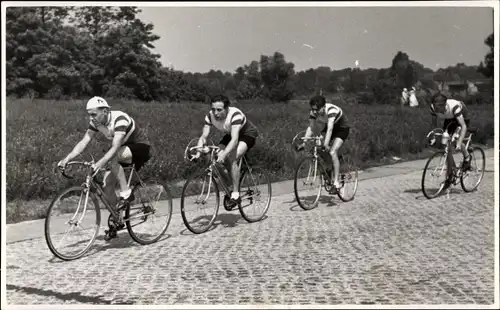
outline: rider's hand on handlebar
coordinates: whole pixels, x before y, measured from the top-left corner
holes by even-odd
[[[67,163],[64,159],[62,160],[57,163],[57,166],[60,170],[64,170],[67,164]]]
[[[202,155],[201,154],[198,150],[198,152],[190,157],[190,161],[194,161],[198,159],[200,159],[198,158]]]
[[[299,151],[303,150],[305,147],[305,143],[301,143],[303,144],[300,144],[296,146],[296,150]]]
[[[98,161],[97,163],[95,163],[91,165],[92,173],[92,174],[96,174],[99,170],[103,169],[102,164],[101,165]]]

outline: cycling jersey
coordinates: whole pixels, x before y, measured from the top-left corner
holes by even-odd
[[[339,107],[331,103],[327,103],[326,102],[324,111],[325,112],[316,114],[311,110],[310,113],[309,117],[310,119],[319,120],[325,123],[327,123],[329,118],[335,118],[334,123],[335,127],[342,128],[348,127],[347,118],[344,114],[342,109]]]
[[[245,135],[256,137],[258,133],[256,128],[246,117],[240,109],[233,107],[229,107],[226,118],[222,120],[217,120],[211,110],[205,117],[205,125],[213,126],[219,130],[227,134],[231,134],[231,129],[233,125],[242,125],[240,132],[240,136]]]
[[[430,112],[432,115],[441,117],[445,119],[453,119],[458,117],[462,115],[464,119],[468,119],[467,110],[466,106],[463,102],[456,100],[452,99],[448,99],[446,102],[445,107],[445,111],[442,113],[437,113],[433,104],[430,105]]]
[[[89,125],[89,129],[97,132],[101,132],[108,140],[113,140],[115,132],[124,132],[125,136],[122,141],[122,145],[128,144],[137,143],[149,144],[148,138],[144,131],[138,127],[133,119],[127,114],[123,112],[119,111],[110,111],[108,118],[108,121],[106,125],[96,124],[91,120]]]

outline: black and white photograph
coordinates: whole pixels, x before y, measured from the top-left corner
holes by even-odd
[[[415,309],[419,308],[500,309],[499,240],[499,25],[499,1],[309,2],[71,2],[3,1],[2,6],[2,196],[1,309],[298,309],[359,308]]]

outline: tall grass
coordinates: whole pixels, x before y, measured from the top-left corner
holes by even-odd
[[[81,180],[68,181],[53,171],[57,162],[67,154],[81,138],[88,125],[84,101],[15,100],[11,99],[7,103],[7,201],[51,198],[55,193],[70,184],[78,184]],[[424,107],[412,109],[389,106],[352,105],[343,107],[351,125],[350,135],[345,144],[346,151],[353,156],[361,168],[378,164],[388,157],[395,156],[405,158],[423,152],[425,135],[431,128],[431,120],[428,110]],[[183,158],[184,149],[190,140],[199,137],[209,107],[205,104],[195,103],[167,103],[111,102],[112,108],[125,111],[135,118],[139,126],[146,127],[153,147],[153,157],[141,171],[143,177],[158,177],[169,183],[182,182],[196,167],[192,164],[186,163]],[[260,135],[256,145],[249,155],[251,164],[257,163],[268,169],[274,181],[292,179],[296,159],[290,148],[290,142],[296,133],[305,129],[308,124],[308,105],[303,103],[275,104],[246,102],[236,104],[259,129]],[[476,136],[476,142],[483,143],[493,138],[493,126],[494,118],[492,105],[470,106],[472,125],[482,130]],[[102,156],[110,145],[103,137],[90,145],[89,152],[96,156]],[[218,142],[222,134],[212,132],[213,141]]]

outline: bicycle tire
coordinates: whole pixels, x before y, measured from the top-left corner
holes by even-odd
[[[260,175],[264,177],[266,181],[262,185],[256,184],[252,185],[258,187],[267,185],[267,189],[269,196],[267,199],[266,205],[263,212],[256,218],[252,218],[246,214],[244,210],[245,208],[243,202],[238,204],[239,210],[241,215],[247,222],[252,223],[262,220],[268,211],[271,202],[272,194],[272,187],[269,175],[263,168],[257,167],[253,167],[249,170],[248,168],[244,169],[240,178],[239,186],[241,191],[241,186],[243,182],[245,176],[250,175],[257,176],[255,175]],[[260,191],[258,188],[253,190],[254,193]],[[242,197],[241,192],[240,197]],[[250,194],[253,195],[253,193]]]
[[[294,192],[297,202],[302,209],[306,210],[310,210],[316,208],[319,202],[319,198],[321,197],[322,186],[322,182],[320,181],[318,188],[318,192],[315,200],[311,205],[307,205],[302,202],[299,196],[298,183],[299,185],[299,171],[302,165],[308,161],[311,161],[314,165],[314,162],[318,160],[313,157],[305,157],[300,160],[296,166],[294,177]],[[322,168],[316,170],[320,173],[316,177],[322,178],[322,172],[318,171]],[[309,177],[310,170],[309,168],[308,179]],[[319,167],[319,163],[317,163],[318,165]]]
[[[184,224],[186,228],[194,234],[200,234],[205,232],[209,230],[212,226],[218,214],[219,207],[220,203],[219,191],[217,183],[212,175],[211,178],[215,193],[216,198],[216,202],[215,211],[213,215],[205,229],[198,230],[191,226],[187,218],[186,213],[186,204],[185,200],[188,196],[187,195],[186,190],[189,184],[197,178],[197,177],[208,176],[208,172],[204,171],[203,172],[195,174],[187,179],[183,187],[181,197],[181,213]]]
[[[81,186],[74,186],[65,189],[60,192],[51,202],[47,211],[44,225],[44,229],[45,239],[48,247],[52,254],[62,260],[67,261],[74,260],[79,258],[86,254],[94,243],[99,232],[100,227],[101,215],[98,201],[95,195],[91,192],[89,193],[89,197],[92,201],[95,207],[96,219],[96,226],[95,230],[91,239],[85,248],[81,251],[74,255],[66,255],[57,250],[53,243],[52,237],[50,235],[51,212],[58,201],[66,194],[73,191],[79,191],[83,192],[85,189]]]
[[[341,183],[342,181],[342,187],[346,186],[345,185],[345,178],[351,179],[352,176],[355,180],[355,188],[351,197],[344,195],[341,191],[341,189],[337,190],[337,196],[344,202],[348,202],[353,200],[357,191],[358,186],[359,182],[358,177],[358,170],[357,165],[355,165],[350,157],[344,155],[341,164],[341,173],[339,173],[340,178],[342,178]],[[343,169],[346,172],[342,172]],[[346,158],[347,157],[347,161]]]
[[[477,146],[476,146],[472,148],[472,152],[470,153],[474,154],[474,150],[478,150],[481,155],[482,159],[482,164],[481,171],[482,171],[480,179],[478,181],[474,187],[470,189],[465,187],[464,180],[464,175],[465,175],[462,171],[462,174],[460,178],[460,181],[462,189],[466,192],[472,192],[476,190],[480,184],[484,176],[485,167],[486,161],[485,153],[483,149]]]
[[[437,156],[445,157],[445,151],[438,151],[433,154],[428,160],[424,168],[421,181],[421,189],[424,195],[427,199],[432,199],[436,197],[441,194],[445,187],[444,183],[436,193],[432,195],[427,192],[425,188],[425,178],[427,170],[428,169],[430,164],[434,158],[439,157]],[[444,160],[444,165],[447,165],[446,157]],[[448,176],[445,177],[448,178]]]
[[[161,186],[166,194],[167,212],[167,217],[165,225],[161,229],[159,233],[151,239],[147,239],[143,238],[137,233],[132,229],[136,225],[132,225],[130,218],[131,214],[132,203],[128,204],[125,210],[125,216],[127,229],[130,235],[133,240],[140,244],[145,245],[151,244],[156,242],[164,235],[168,228],[172,217],[173,204],[172,200],[172,196],[170,192],[168,187],[162,182],[156,179],[151,179],[144,182],[138,183],[133,187],[132,192],[136,199],[140,199],[139,201],[142,205],[142,209],[148,212],[150,207],[151,201],[148,199],[141,199],[140,190],[146,186],[144,185],[150,185],[154,183]],[[145,215],[147,220],[148,215]]]

